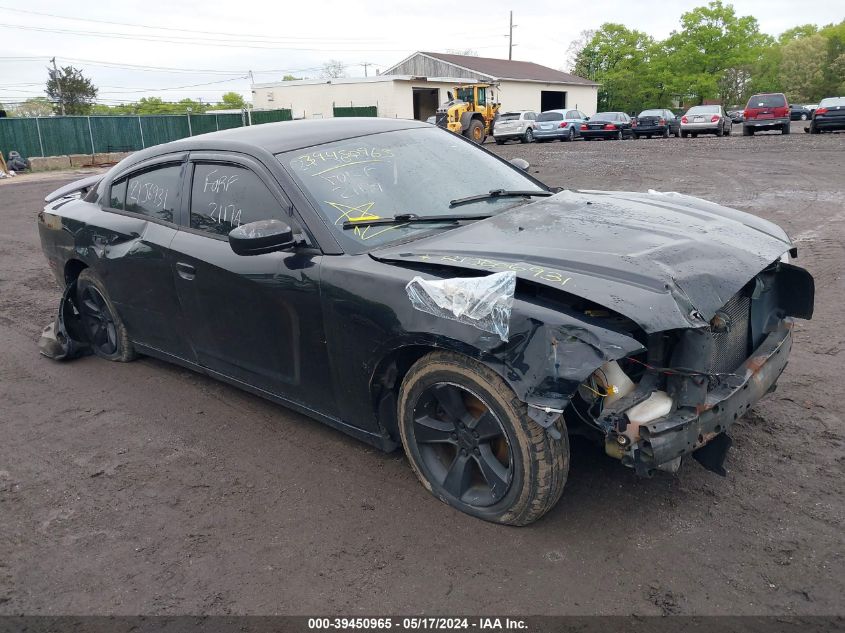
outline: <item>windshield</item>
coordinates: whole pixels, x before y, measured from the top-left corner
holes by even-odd
[[[415,214],[419,216],[454,215],[450,201],[495,190],[546,191],[518,170],[449,132],[438,128],[424,127],[376,134],[328,143],[278,155],[279,159],[310,198],[347,252],[361,252],[382,244],[419,236],[431,231],[455,228],[454,222],[360,227],[344,231],[343,224],[345,220],[388,218],[403,214]],[[523,198],[499,197],[467,204],[460,210],[468,214],[489,215],[526,202]]]
[[[756,95],[751,97],[747,105],[748,108],[777,107],[784,107],[786,104],[785,97],[781,94],[773,94],[769,95]]]
[[[663,117],[663,110],[654,110],[646,110],[640,113],[639,117]]]
[[[552,121],[563,120],[563,114],[558,112],[545,112],[538,115],[536,120],[539,122],[548,121]]]
[[[825,98],[820,101],[818,107],[828,107],[845,106],[845,97],[833,97],[831,98]]]
[[[700,106],[696,106],[692,107],[688,110],[687,114],[720,114],[720,106],[716,105],[704,105]]]

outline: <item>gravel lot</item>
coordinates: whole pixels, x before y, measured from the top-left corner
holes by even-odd
[[[464,516],[435,500],[418,484],[401,454],[382,454],[320,424],[205,377],[147,358],[122,366],[87,357],[63,365],[39,357],[35,346],[41,328],[51,320],[60,295],[39,249],[35,218],[43,195],[79,174],[26,176],[0,183],[0,548],[0,614],[334,613],[348,615],[396,613],[665,614],[845,614],[843,440],[843,272],[845,225],[845,134],[809,136],[795,123],[793,135],[610,142],[486,145],[498,154],[529,159],[532,172],[550,184],[584,189],[667,190],[699,195],[779,222],[800,247],[799,263],[811,270],[817,284],[816,318],[796,325],[792,360],[777,389],[734,427],[728,478],[722,479],[689,460],[677,476],[641,480],[593,447],[575,441],[572,469],[562,502],[542,520],[529,528],[502,528]]]

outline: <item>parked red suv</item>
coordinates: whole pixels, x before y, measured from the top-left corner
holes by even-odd
[[[757,131],[780,129],[783,134],[790,134],[790,108],[784,93],[754,94],[749,100],[744,111],[743,136],[751,136]]]

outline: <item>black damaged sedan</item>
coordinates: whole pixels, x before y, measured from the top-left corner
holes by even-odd
[[[722,474],[731,425],[775,386],[790,354],[792,318],[811,318],[814,292],[812,276],[788,261],[797,251],[781,228],[754,216],[680,194],[556,191],[466,139],[424,123],[381,119],[336,119],[269,124],[193,137],[137,152],[104,174],[54,191],[37,220],[43,249],[64,293],[57,320],[42,336],[42,353],[64,359],[89,351],[110,361],[128,361],[143,353],[194,369],[296,410],[389,452],[401,445],[423,486],[448,505],[486,520],[522,526],[539,518],[558,502],[568,474],[570,433],[584,434],[640,475],[676,470],[685,455]]]

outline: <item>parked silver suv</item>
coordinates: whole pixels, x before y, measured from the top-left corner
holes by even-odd
[[[534,130],[536,115],[535,111],[508,111],[500,114],[495,122],[493,134],[495,140],[497,144],[503,144],[508,140],[519,140],[524,143],[529,143],[534,141]]]

